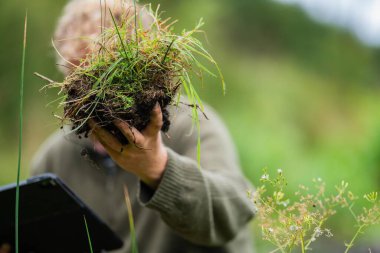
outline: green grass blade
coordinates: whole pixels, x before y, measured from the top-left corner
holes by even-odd
[[[26,46],[27,24],[27,12],[25,16],[24,29],[23,45],[22,54],[21,77],[20,89],[20,93],[19,97],[20,101],[19,108],[19,132],[18,155],[18,164],[17,171],[16,188],[16,192],[15,215],[15,252],[18,253],[19,251],[19,207],[20,185],[19,186],[20,179],[21,166],[22,148],[22,143],[23,121],[23,105],[24,93],[23,95],[24,88],[24,84],[25,62]]]
[[[162,60],[161,64],[164,64],[165,62],[165,60],[172,46],[175,41],[176,38],[173,38],[173,39],[169,45]]]
[[[93,85],[92,89],[97,89],[102,80],[114,70],[117,66],[117,65],[124,59],[120,58],[112,64],[101,76]]]
[[[89,244],[90,252],[93,253],[92,242],[91,243],[91,238],[87,222],[85,215],[83,215],[85,226],[88,240]]]
[[[133,214],[128,190],[127,186],[124,186],[125,199],[128,212],[129,221],[130,225],[130,229],[131,247],[131,252],[134,253],[138,253],[137,239],[135,230]]]
[[[185,90],[185,93],[188,97],[192,112],[192,132],[194,125],[195,125],[197,132],[197,159],[198,167],[201,168],[200,166],[201,156],[201,148],[200,127],[200,121],[198,113],[198,106],[202,111],[203,113],[204,109],[204,108],[200,98],[199,97],[192,85],[191,80],[187,72],[183,72],[183,76],[180,76],[180,79]]]
[[[222,83],[223,94],[225,95],[226,91],[226,86],[225,82],[224,77],[221,70],[219,66],[213,58],[209,53],[208,51],[204,49],[200,43],[196,39],[192,39],[187,41],[191,43],[182,43],[181,45],[186,49],[190,51],[203,57],[213,64],[216,68]],[[210,74],[213,75],[213,73],[206,70],[208,69],[203,69],[201,65],[200,67],[197,62],[200,62],[196,60],[196,64],[201,68]],[[193,44],[199,49],[197,49],[189,44]],[[195,59],[195,56],[191,55],[191,58]]]
[[[126,47],[122,38],[120,32],[118,28],[118,26],[112,13],[111,9],[109,9],[109,12],[111,16],[115,29],[119,38],[119,39],[124,51],[126,59],[130,60],[129,59],[128,54],[127,55]]]

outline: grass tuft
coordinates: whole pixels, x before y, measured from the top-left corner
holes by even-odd
[[[129,143],[113,124],[114,119],[121,119],[142,131],[150,121],[150,113],[156,103],[159,103],[163,112],[163,123],[162,131],[167,132],[170,124],[167,105],[178,105],[176,97],[183,91],[189,99],[189,107],[192,111],[193,123],[198,131],[198,162],[200,161],[199,110],[204,114],[204,107],[193,83],[193,78],[198,77],[202,80],[203,72],[217,76],[200,62],[202,58],[214,65],[222,84],[223,93],[225,89],[225,83],[219,67],[213,58],[196,37],[204,23],[202,18],[193,29],[176,35],[173,31],[173,22],[169,22],[171,18],[163,20],[158,8],[154,11],[149,4],[137,11],[135,0],[134,2],[135,12],[128,11],[120,17],[115,15],[109,10],[114,26],[110,28],[101,28],[102,32],[95,42],[91,51],[63,82],[50,82],[46,87],[57,87],[63,95],[61,104],[64,108],[64,114],[63,118],[72,123],[72,130],[79,134],[87,135],[90,129],[87,123],[89,119],[93,119],[121,140],[125,144]],[[152,21],[146,28],[140,14],[145,13]]]

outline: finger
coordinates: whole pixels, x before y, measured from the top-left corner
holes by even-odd
[[[107,155],[110,155],[113,160],[117,162],[120,158],[121,160],[123,150],[116,151],[108,146],[106,145],[103,147],[105,148],[107,153],[109,154]]]
[[[122,133],[128,140],[131,143],[138,144],[136,145],[142,144],[142,143],[144,136],[135,128],[131,126],[125,121],[117,119],[114,122],[115,125]]]
[[[89,126],[90,126],[92,130],[92,135],[93,133],[96,138],[96,139],[100,141],[103,146],[107,146],[112,149],[119,152],[122,150],[123,146],[117,139],[116,137],[106,130],[98,125],[94,120],[89,120]]]
[[[150,136],[156,136],[160,131],[162,127],[163,123],[163,116],[161,108],[158,102],[156,104],[151,113],[149,125],[148,123],[147,127],[141,132],[145,135]]]
[[[105,142],[106,141],[102,139],[102,138],[98,136],[96,132],[93,132],[92,135],[101,145],[109,155],[109,150],[115,151],[116,152],[115,150],[119,151],[117,152],[122,152],[124,148],[123,146],[120,146],[118,150],[116,149],[118,148],[109,146],[109,144]]]

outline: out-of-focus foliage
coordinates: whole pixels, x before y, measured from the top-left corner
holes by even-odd
[[[228,27],[227,32],[232,39],[233,45],[239,45],[239,51],[243,48],[245,52],[257,53],[274,55],[283,54],[290,55],[295,58],[301,63],[318,73],[342,80],[346,81],[350,84],[356,82],[368,81],[368,75],[374,76],[377,73],[376,62],[377,55],[370,49],[363,46],[349,33],[340,29],[336,28],[317,25],[313,21],[309,20],[302,10],[291,6],[276,4],[271,4],[264,0],[253,1],[245,0],[241,0],[230,3],[231,7],[227,12],[229,16],[229,22],[225,20]],[[235,16],[239,18],[231,18]]]
[[[206,46],[216,58],[221,67],[227,81],[227,95],[223,96],[217,79],[205,77],[208,83],[201,91],[202,97],[217,110],[225,121],[236,143],[245,173],[254,183],[258,183],[261,169],[266,166],[273,169],[285,168],[291,192],[302,182],[306,183],[315,177],[322,177],[328,185],[334,185],[343,180],[349,182],[351,189],[359,194],[378,190],[380,186],[380,51],[361,44],[346,31],[313,22],[299,9],[293,6],[282,5],[268,0],[191,0],[161,0],[161,8],[166,15],[180,20],[176,26],[178,30],[192,26],[203,16],[206,22],[205,28],[210,44],[204,40]],[[16,173],[17,113],[19,74],[21,51],[23,17],[27,6],[30,24],[27,54],[25,115],[25,145],[24,170],[37,146],[57,127],[56,121],[51,114],[54,108],[44,108],[48,100],[45,94],[37,92],[43,83],[31,74],[35,71],[41,72],[56,80],[63,79],[54,66],[54,52],[50,45],[50,41],[56,20],[65,1],[36,0],[32,1],[0,1],[0,115],[1,119],[0,132],[0,184],[14,181]],[[348,222],[336,222],[342,229],[354,226]],[[370,237],[361,238],[361,243],[367,246]],[[346,217],[337,215],[341,221]]]

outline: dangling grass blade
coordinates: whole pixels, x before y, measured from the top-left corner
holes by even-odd
[[[127,186],[124,186],[125,199],[128,212],[129,221],[130,225],[130,229],[131,247],[131,252],[134,253],[138,253],[137,241],[135,229],[134,225],[134,221],[130,199],[128,190]]]
[[[51,41],[53,47],[56,52],[61,58],[62,59],[67,63],[71,65],[73,68],[76,68],[79,67],[68,60],[64,57],[62,55],[57,48],[55,44],[53,38]]]
[[[93,253],[92,242],[91,243],[91,238],[87,222],[85,215],[83,215],[85,226],[88,240],[89,244],[90,252]]]
[[[204,108],[202,103],[198,95],[192,85],[191,80],[187,72],[183,72],[183,76],[180,76],[180,79],[185,90],[185,93],[188,97],[192,112],[192,118],[193,122],[191,131],[193,131],[194,123],[197,131],[197,158],[198,168],[202,168],[200,167],[201,155],[201,146],[200,129],[200,125],[198,111],[198,105],[202,112],[204,112]]]
[[[202,113],[205,113],[204,105],[203,105],[202,101],[199,96],[197,92],[196,91],[193,86],[190,86],[190,91],[191,89],[192,94],[194,97],[196,101],[196,103],[199,107]]]
[[[19,108],[19,132],[18,155],[18,165],[17,170],[16,189],[16,193],[15,214],[15,252],[18,253],[19,251],[19,199],[20,191],[19,187],[21,167],[22,145],[23,111],[23,98],[24,82],[25,62],[26,46],[27,24],[27,12],[25,16],[24,29],[23,45],[22,54],[21,77],[20,89],[20,93],[19,97],[20,101]]]
[[[199,102],[197,104],[197,95],[195,95],[195,91],[192,85],[190,85],[189,86],[190,92],[193,99],[193,107],[192,109],[193,115],[192,114],[193,119],[194,123],[195,121],[197,132],[197,161],[199,170],[201,168],[200,164],[201,160],[201,150],[200,125],[200,121],[198,112],[198,108],[197,106]],[[190,81],[191,81],[187,75],[188,81],[191,84]],[[201,106],[203,107],[202,103]],[[201,109],[202,111],[204,110],[202,109]]]
[[[186,49],[199,55],[203,57],[213,64],[217,70],[218,73],[221,80],[222,85],[223,93],[225,96],[226,90],[226,86],[225,82],[224,77],[219,66],[210,54],[202,45],[197,39],[193,38],[189,39],[188,37],[187,40],[190,43],[182,43],[182,46]],[[191,46],[191,44],[195,45],[198,49],[194,48],[196,47]],[[192,58],[195,59],[195,58],[192,54]],[[197,66],[199,67],[203,69],[202,66]],[[210,72],[208,71],[207,71],[205,72]]]

